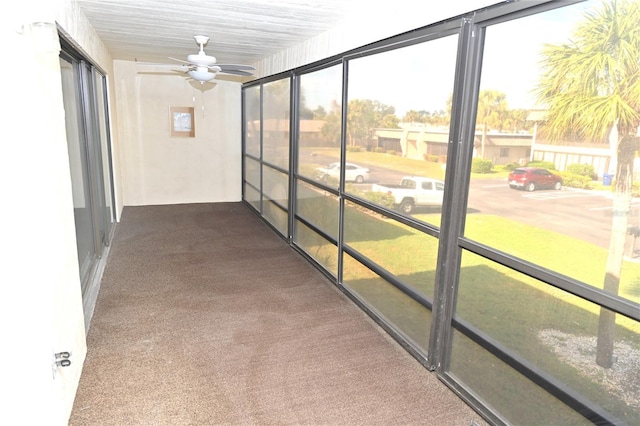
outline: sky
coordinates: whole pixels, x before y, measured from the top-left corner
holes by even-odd
[[[372,99],[396,107],[396,116],[401,117],[409,110],[419,110],[433,111],[445,109],[447,100],[452,92],[456,56],[457,34],[428,42],[366,57],[351,60],[349,66],[349,99]],[[543,43],[559,44],[567,42],[577,23],[583,19],[584,11],[600,4],[600,0],[586,2],[523,18],[490,26],[487,30],[481,84],[481,89],[494,89],[505,93],[509,108],[531,109],[535,107],[535,99],[530,92],[535,85],[540,74],[538,65],[540,49]],[[307,104],[313,108],[317,104],[328,105],[330,100],[340,96],[339,92],[327,88],[339,86],[340,76],[338,68],[329,83],[320,84],[319,91],[305,93]]]

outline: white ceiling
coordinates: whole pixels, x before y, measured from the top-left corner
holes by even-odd
[[[78,5],[92,25],[114,59],[131,60],[145,62],[168,63],[168,57],[183,58],[198,51],[198,46],[193,38],[194,34],[210,36],[205,52],[216,57],[218,63],[251,65],[291,46],[328,30],[348,19],[362,1],[357,0],[173,0],[77,0]]]

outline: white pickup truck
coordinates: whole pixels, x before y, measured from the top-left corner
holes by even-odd
[[[412,213],[416,207],[425,206],[442,206],[444,190],[444,182],[432,178],[413,176],[407,176],[402,178],[400,184],[372,184],[372,191],[385,193],[394,197],[394,203],[397,209],[406,214]]]

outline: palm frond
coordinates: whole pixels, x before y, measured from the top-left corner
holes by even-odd
[[[548,105],[547,121],[541,130],[546,138],[554,142],[576,138],[592,141],[605,142],[613,124],[618,123],[621,129],[633,129],[640,121],[640,2],[621,0],[605,2],[600,10],[586,14],[583,22],[576,28],[571,42],[559,45],[547,45],[543,46],[541,63],[543,72],[535,92],[540,104]]]

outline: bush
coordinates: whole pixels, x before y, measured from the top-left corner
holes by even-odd
[[[362,197],[376,204],[392,209],[394,208],[395,199],[392,195],[381,192],[367,191],[362,194]]]
[[[379,153],[383,153],[387,151],[382,147],[376,147],[374,150],[374,152]]]
[[[425,161],[434,162],[439,162],[440,158],[439,156],[435,155],[423,154],[423,157]]]
[[[635,198],[640,197],[640,182],[633,182],[632,185],[631,192],[631,196]],[[616,188],[616,181],[612,179],[611,185],[610,187],[612,192],[615,192]]]
[[[593,180],[597,180],[598,178],[597,174],[593,166],[588,164],[572,164],[566,167],[566,171],[575,174],[582,176],[586,176]]]
[[[387,150],[387,152],[386,150],[387,154],[391,155],[395,155],[398,153],[394,150]]]
[[[512,171],[521,166],[520,165],[520,164],[516,162],[512,162],[503,166],[504,170],[512,172],[510,171]]]
[[[556,170],[555,165],[553,162],[541,161],[534,161],[526,164],[527,167],[537,167],[544,168],[550,170]]]
[[[566,171],[567,172],[561,172],[560,174],[563,179],[563,186],[570,187],[582,189],[592,189],[593,186],[591,177],[585,176],[570,172]]]
[[[493,165],[492,161],[480,158],[474,158],[472,161],[471,173],[475,173],[486,174],[491,172]]]
[[[349,152],[358,152],[362,151],[362,148],[358,146],[347,146],[346,149]]]

